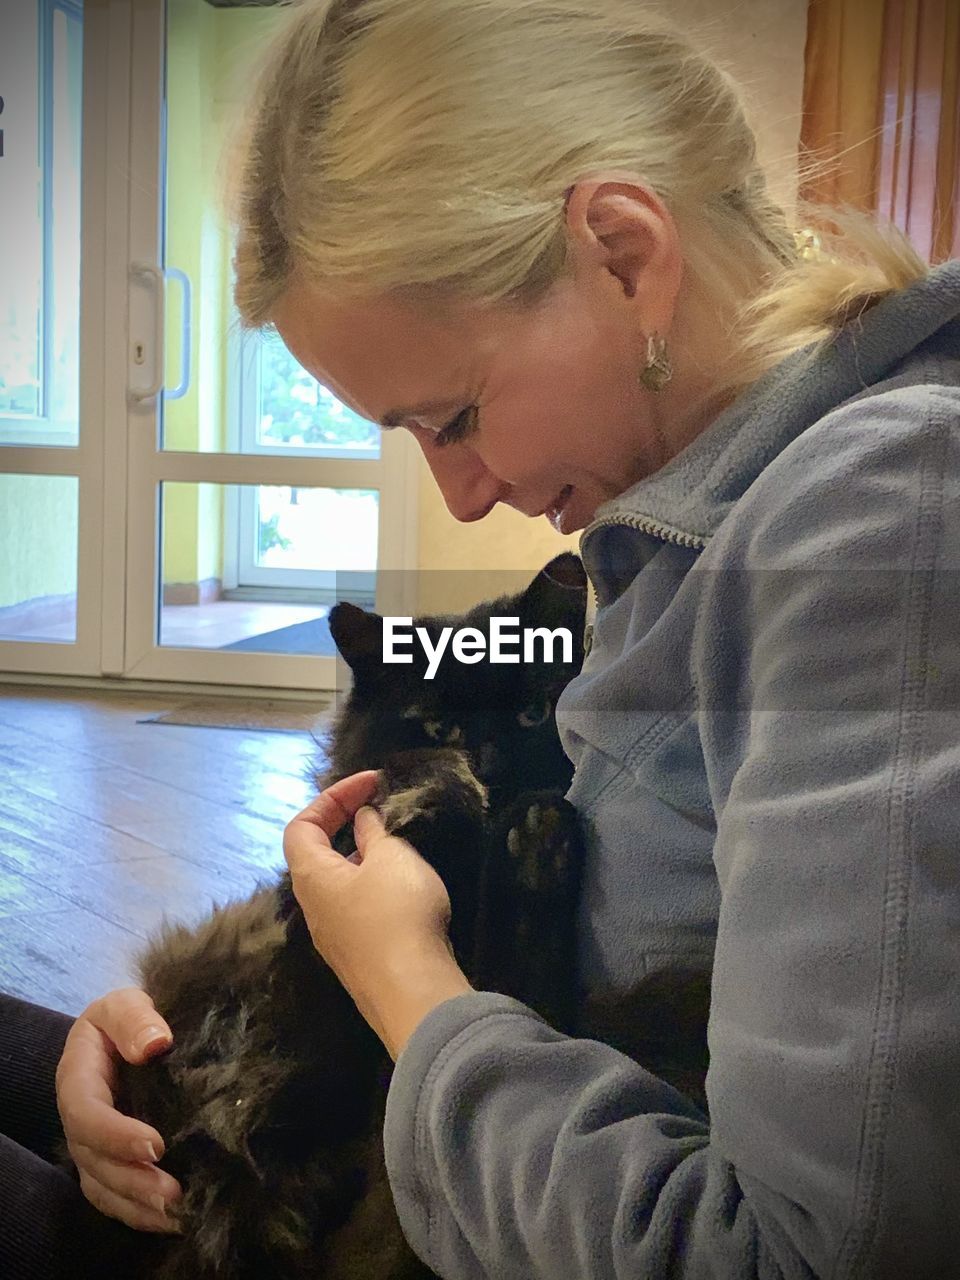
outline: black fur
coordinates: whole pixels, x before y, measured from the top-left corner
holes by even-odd
[[[411,1253],[398,1226],[383,1165],[381,1127],[391,1062],[314,947],[286,876],[246,900],[216,910],[199,928],[167,927],[141,958],[141,981],[175,1034],[171,1053],[142,1067],[120,1066],[121,1106],[159,1129],[167,1145],[162,1164],[183,1186],[182,1237],[171,1237],[159,1264],[143,1272],[157,1280],[271,1279],[408,1280],[432,1275]],[[447,655],[433,681],[423,680],[423,665],[383,667],[380,618],[342,604],[331,612],[331,631],[354,676],[351,693],[332,733],[327,766],[316,780],[321,787],[364,768],[382,771],[377,802],[388,828],[404,836],[441,873],[452,904],[451,939],[459,962],[476,988],[516,995],[562,1030],[588,1029],[576,994],[574,928],[582,851],[575,815],[564,798],[572,770],[560,747],[553,714],[556,698],[581,664],[586,582],[576,556],[556,557],[521,595],[484,605],[457,619],[418,619],[434,633],[444,624],[488,629],[490,616],[520,616],[522,626],[568,627],[575,640],[569,664],[461,665]],[[637,993],[618,1020],[616,1003],[592,1012],[598,1032],[703,1102],[709,976],[685,974],[675,987]],[[345,854],[353,849],[346,831],[338,845]]]
[[[184,1187],[181,1238],[172,1238],[154,1276],[182,1280],[221,1276],[384,1278],[429,1275],[407,1248],[396,1220],[382,1163],[382,1118],[390,1067],[388,1056],[315,950],[285,875],[247,900],[218,910],[198,928],[168,927],[141,959],[141,982],[175,1033],[172,1052],[144,1067],[121,1067],[122,1106],[159,1128],[168,1147],[161,1163]],[[383,667],[380,618],[344,604],[331,611],[331,631],[353,674],[353,689],[332,733],[320,787],[366,767],[381,770],[379,803],[388,827],[405,837],[439,870],[452,900],[451,938],[460,963],[476,985],[530,998],[553,1021],[565,1025],[573,1010],[572,932],[579,865],[574,817],[563,798],[571,772],[557,737],[552,706],[581,663],[586,580],[575,556],[553,561],[520,596],[479,607],[460,619],[417,619],[435,635],[443,624],[488,628],[491,615],[519,616],[522,626],[568,627],[575,640],[570,664],[460,665],[448,654],[432,682],[423,680],[424,664]],[[524,929],[506,928],[499,900],[511,894],[508,837],[512,826],[523,832],[521,870]],[[538,896],[554,913],[547,929],[533,922]],[[544,845],[543,874],[533,883],[538,837]],[[529,959],[532,982],[526,991],[522,965]],[[487,946],[476,948],[477,927],[487,935]],[[347,831],[340,849],[352,849]]]

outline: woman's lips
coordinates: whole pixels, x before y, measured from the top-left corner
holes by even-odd
[[[547,508],[544,513],[546,517],[557,531],[562,533],[562,517],[565,509],[573,492],[573,485],[567,485]]]

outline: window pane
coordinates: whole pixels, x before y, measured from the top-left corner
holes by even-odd
[[[258,486],[258,540],[256,565],[263,568],[374,572],[377,564],[378,491],[274,486]]]
[[[4,16],[0,52],[0,91],[4,97],[0,123],[3,134],[3,152],[0,168],[0,444],[73,446],[78,443],[79,389],[80,210],[82,27],[77,4],[68,11],[49,0],[26,0]]]
[[[76,443],[79,414],[79,335],[81,155],[81,101],[82,42],[80,21],[60,10],[53,11],[52,79],[50,96],[52,103],[52,154],[49,202],[50,233],[49,246],[51,275],[49,297],[50,380],[48,414],[54,426],[72,434]]]
[[[257,444],[262,445],[313,447],[320,453],[375,458],[379,456],[380,434],[376,426],[348,409],[299,365],[276,334],[264,335],[259,345],[259,400],[257,416]]]
[[[0,474],[0,636],[1,640],[75,643],[78,551],[78,477]]]
[[[0,415],[39,415],[41,411],[40,382],[42,354],[40,332],[42,285],[42,174],[40,164],[40,123],[38,81],[39,51],[37,3],[19,3],[4,15],[0,54],[0,91],[4,100],[0,124],[3,131],[3,155],[0,165],[2,196],[0,203]]]
[[[343,597],[372,606],[375,586],[379,494],[375,491],[164,482],[161,487],[162,548],[159,644],[167,646],[333,656],[334,648],[326,620],[331,605]]]
[[[223,215],[219,180],[230,123],[242,112],[248,96],[252,65],[285,17],[283,5],[212,5],[206,0],[178,0],[167,5],[165,152],[162,179],[167,280],[166,340],[166,392],[161,403],[161,439],[164,450],[211,453],[304,453],[334,458],[377,459],[380,454],[379,429],[350,411],[295,362],[276,333],[243,333],[232,306],[231,229]],[[184,279],[188,282],[190,306],[186,314]]]

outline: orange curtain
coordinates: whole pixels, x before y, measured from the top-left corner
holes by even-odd
[[[907,234],[919,252],[933,264],[960,254],[960,0],[809,0],[801,149],[840,159],[837,169],[806,184],[800,193],[808,199],[832,204],[847,203],[890,219]]]

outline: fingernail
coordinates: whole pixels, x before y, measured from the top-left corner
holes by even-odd
[[[134,1052],[139,1055],[147,1054],[150,1050],[167,1046],[170,1041],[170,1035],[158,1026],[150,1026],[137,1035],[133,1043]]]
[[[139,1146],[140,1154],[136,1157],[140,1160],[155,1164],[160,1159],[155,1146],[151,1141],[146,1141]]]
[[[161,1195],[157,1194],[150,1197],[150,1203],[153,1208],[160,1213],[166,1216],[166,1203],[164,1199]]]

